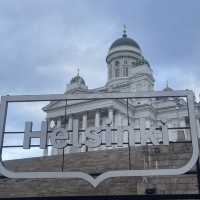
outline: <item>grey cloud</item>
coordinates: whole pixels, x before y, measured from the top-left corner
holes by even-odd
[[[112,41],[121,35],[122,24],[127,24],[128,30],[128,34],[132,37],[139,43],[143,50],[145,55],[150,62],[159,82],[159,73],[169,69],[180,68],[186,72],[190,70],[194,71],[194,80],[200,71],[197,67],[199,64],[198,54],[200,50],[198,45],[200,41],[199,17],[198,7],[200,3],[196,0],[191,2],[179,0],[173,1],[143,0],[131,1],[127,0],[123,1],[95,1],[87,0],[83,2],[79,0],[71,1],[66,1],[62,0],[58,1],[32,1],[19,0],[11,1],[0,1],[0,42],[1,46],[0,51],[0,86],[1,94],[9,94],[57,92],[63,92],[66,84],[76,72],[76,68],[80,68],[83,76],[90,87],[94,87],[104,85],[106,78],[106,65],[105,61],[106,53]],[[95,73],[100,75],[101,79],[94,81]],[[165,65],[167,69],[161,68]]]

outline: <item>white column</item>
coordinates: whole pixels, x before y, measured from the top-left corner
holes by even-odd
[[[82,119],[82,128],[83,130],[87,128],[87,113],[84,113]]]
[[[57,121],[57,128],[60,128],[61,126],[61,118],[58,118]]]
[[[68,130],[72,130],[73,126],[73,118],[71,114],[70,113],[68,120]],[[68,147],[71,149],[68,151],[72,152],[74,151],[74,150],[73,146]],[[70,142],[72,142],[72,137],[73,137],[70,133]]]
[[[121,127],[122,125],[122,117],[120,112],[118,110],[115,115],[115,128],[117,128],[117,129]],[[121,134],[123,133],[119,133],[118,131],[116,132],[115,132],[114,136],[113,134],[114,141],[118,143],[116,146],[115,144],[114,147],[116,147],[116,148],[120,146],[121,145],[117,145],[120,143],[122,142],[123,144],[123,135],[121,138]],[[122,144],[121,146],[123,146]]]
[[[117,112],[116,117],[116,124],[114,124],[118,127],[122,126],[122,118],[121,113]]]
[[[95,114],[95,127],[99,127],[100,125],[100,111],[98,109]]]
[[[82,128],[84,131],[87,127],[87,113],[84,113],[82,117]],[[85,137],[85,132],[82,132],[81,136],[81,140],[84,144],[85,142],[86,138]],[[87,146],[83,145],[81,149],[81,152],[85,152],[86,151],[86,147]]]
[[[68,130],[72,130],[72,126],[73,120],[72,115],[69,116],[68,125]]]
[[[114,118],[113,111],[114,113],[113,108],[109,108],[108,113],[109,123],[111,123],[111,126],[114,127]],[[111,136],[110,137],[112,138],[112,132],[110,132]],[[111,147],[112,148],[113,148],[112,144]],[[109,146],[108,148],[110,148]],[[112,140],[113,139],[111,139],[111,140]]]
[[[112,127],[114,125],[113,122],[114,122],[113,119],[113,108],[109,108],[109,109],[108,113],[109,111],[108,116],[109,119],[112,123]]]

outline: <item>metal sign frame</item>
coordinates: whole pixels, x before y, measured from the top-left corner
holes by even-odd
[[[0,173],[10,178],[41,178],[80,178],[85,180],[92,184],[95,187],[104,180],[108,178],[116,177],[139,176],[172,175],[178,175],[183,174],[189,171],[196,164],[198,157],[199,153],[196,122],[195,120],[194,99],[194,95],[192,91],[186,90],[181,90],[177,91],[154,91],[150,92],[122,93],[97,93],[75,94],[74,95],[68,94],[61,94],[39,95],[34,95],[4,96],[1,97],[0,120]],[[7,169],[5,167],[2,160],[2,151],[6,120],[7,113],[8,103],[13,102],[28,102],[45,101],[68,100],[88,100],[111,99],[146,98],[156,98],[159,97],[183,97],[187,98],[188,106],[188,112],[190,125],[193,153],[191,159],[184,166],[177,169],[162,169],[140,170],[123,170],[109,171],[102,174],[94,178],[88,174],[80,171],[74,172],[14,172]]]

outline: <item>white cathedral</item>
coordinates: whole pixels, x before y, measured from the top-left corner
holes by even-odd
[[[94,89],[88,89],[87,85],[83,78],[78,74],[72,78],[66,89],[65,94],[90,93],[113,92],[130,92],[130,93],[138,91],[153,91],[155,81],[151,67],[147,60],[144,58],[143,53],[139,45],[133,39],[128,37],[126,32],[124,29],[122,37],[114,41],[110,47],[106,58],[107,68],[107,83],[102,87]],[[102,100],[79,100],[68,102],[66,107],[65,101],[53,101],[43,108],[43,110],[46,114],[50,129],[51,128],[67,126],[70,131],[72,129],[73,119],[79,119],[79,125],[83,130],[88,127],[99,127],[104,125],[109,121],[114,126],[123,126],[127,125],[127,102],[123,99],[104,99]],[[128,104],[130,123],[134,123],[135,128],[139,126],[139,121],[141,117],[145,118],[147,128],[151,126],[151,124],[157,122],[159,127],[160,120],[165,119],[168,127],[187,127],[189,122],[187,110],[187,104],[184,99],[176,98],[156,98],[152,99],[131,99]],[[189,129],[181,129],[179,130],[171,130],[171,140],[190,140]],[[79,140],[84,142],[83,143],[80,148],[74,148],[70,146],[65,148],[65,153],[76,152],[83,152],[93,150],[87,148],[84,144],[85,138],[83,132],[80,136]],[[195,102],[195,107],[198,133],[200,136],[200,103]],[[50,153],[48,150],[44,150],[44,155],[52,155],[60,153],[58,149],[52,148]],[[94,150],[101,150],[115,148],[115,145],[108,147],[102,145]],[[162,91],[171,91],[174,90],[167,85]],[[124,141],[127,142],[127,135],[124,135]]]

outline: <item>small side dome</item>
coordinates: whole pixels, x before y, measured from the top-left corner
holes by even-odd
[[[69,84],[67,84],[66,92],[73,91],[79,89],[84,90],[88,90],[88,88],[84,80],[79,74],[79,70],[78,68],[78,72],[76,76],[72,78]]]
[[[71,79],[70,84],[78,83],[84,85],[86,85],[84,80],[78,73],[76,76]]]

